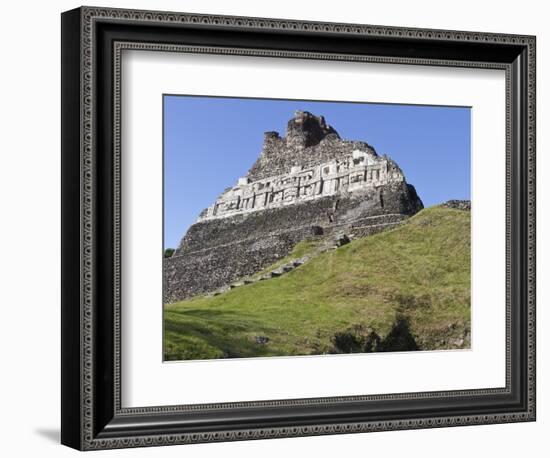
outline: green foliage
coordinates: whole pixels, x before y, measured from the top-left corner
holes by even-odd
[[[166,248],[164,251],[164,258],[168,258],[172,256],[175,251],[175,249],[173,248]]]
[[[265,356],[300,355],[361,351],[396,351],[406,346],[423,350],[453,348],[469,348],[470,337],[470,212],[440,207],[432,207],[422,211],[393,230],[355,240],[335,250],[319,254],[303,265],[283,276],[239,287],[215,297],[202,296],[165,306],[165,359],[170,360]],[[282,265],[286,260],[314,253],[319,241],[312,240],[298,244],[293,253],[275,265]],[[268,343],[258,344],[256,336],[268,336]],[[339,339],[349,349],[343,350],[334,345]],[[365,335],[356,333],[358,329],[368,330]]]

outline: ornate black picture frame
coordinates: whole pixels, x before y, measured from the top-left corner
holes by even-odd
[[[62,14],[62,444],[83,450],[407,429],[527,421],[535,421],[535,37],[529,36],[345,24],[82,7]],[[340,60],[476,68],[498,68],[506,71],[507,164],[506,265],[506,388],[395,394],[131,408],[121,407],[120,298],[120,54],[123,49],[131,49],[331,60]]]

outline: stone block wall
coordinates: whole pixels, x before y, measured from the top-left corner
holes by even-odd
[[[191,226],[173,256],[164,260],[163,300],[166,304],[216,290],[232,282],[254,274],[290,253],[297,243],[318,234],[321,227],[324,237],[343,232],[363,236],[386,229],[422,208],[422,204],[412,186],[404,182],[364,192],[361,196],[329,196],[305,203],[225,218],[202,221]]]

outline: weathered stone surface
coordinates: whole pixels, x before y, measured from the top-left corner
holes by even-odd
[[[285,137],[280,137],[278,132],[265,132],[264,137],[264,144],[260,156],[250,170],[247,176],[251,181],[255,181],[272,176],[288,173],[294,167],[307,167],[326,162],[352,153],[355,149],[376,155],[375,151],[371,146],[364,142],[342,140],[336,131],[332,127],[327,125],[323,117],[318,117],[306,112],[298,111],[288,123]]]
[[[330,196],[339,196],[353,193],[358,194],[373,190],[381,186],[404,183],[406,179],[397,164],[387,157],[379,157],[371,146],[361,142],[349,142],[341,140],[333,129],[326,125],[323,118],[315,117],[308,113],[298,112],[297,117],[290,121],[286,137],[282,139],[278,137],[275,145],[273,133],[268,133],[270,140],[264,147],[260,156],[246,177],[239,178],[236,185],[227,189],[213,204],[202,212],[197,221],[203,221],[222,218],[266,210],[324,198]],[[377,199],[384,199],[380,193]],[[308,135],[309,128],[312,132]]]
[[[338,234],[335,239],[335,244],[338,246],[342,246],[347,244],[351,241],[348,235],[344,233],[340,233],[342,234]]]
[[[211,292],[258,272],[267,266],[287,255],[298,242],[310,238],[335,238],[339,234],[345,233],[351,237],[360,237],[393,227],[405,218],[422,209],[423,205],[413,186],[407,183],[401,169],[387,156],[378,156],[372,147],[363,142],[351,142],[344,140],[323,119],[306,112],[299,112],[289,121],[286,138],[275,133],[268,133],[260,156],[246,177],[239,179],[236,185],[228,189],[209,207],[200,214],[196,223],[190,227],[172,256],[164,260],[163,292],[165,304],[200,294]]]
[[[469,200],[450,200],[442,204],[443,207],[451,208],[460,210],[469,211],[471,210],[471,201]]]

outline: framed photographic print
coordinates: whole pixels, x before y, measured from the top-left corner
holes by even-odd
[[[84,7],[62,14],[62,444],[83,450],[527,421],[535,420],[535,37],[528,36]]]

